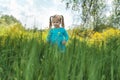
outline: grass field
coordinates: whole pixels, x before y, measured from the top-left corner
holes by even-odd
[[[114,29],[107,29],[100,33],[101,32],[95,32],[89,35],[89,37],[77,36],[79,35],[73,34],[73,35],[69,33],[70,38],[66,46],[67,48],[65,53],[61,53],[57,50],[56,46],[51,47],[45,40],[47,33],[47,31],[43,32],[38,31],[32,32],[34,31],[28,31],[21,28],[19,24],[15,24],[8,28],[1,28],[0,33],[0,80],[120,80],[120,30]],[[90,31],[87,32],[90,33]]]

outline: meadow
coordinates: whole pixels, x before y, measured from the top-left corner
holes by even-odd
[[[0,80],[120,80],[120,30],[118,29],[112,28],[108,28],[101,32],[97,32],[90,30],[83,30],[79,31],[75,30],[68,30],[69,37],[69,41],[66,45],[66,52],[62,53],[58,51],[56,46],[52,46],[52,48],[46,41],[46,35],[47,37],[48,30],[44,31],[37,30],[35,31],[31,30],[27,30],[22,27],[22,25],[16,23],[11,25],[7,27],[0,27]]]

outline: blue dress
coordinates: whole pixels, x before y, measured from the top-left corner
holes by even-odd
[[[61,27],[62,28],[54,28],[50,29],[50,30],[47,37],[47,42],[50,42],[52,44],[57,44],[59,48],[61,51],[65,51],[65,45],[61,43],[63,42],[61,41],[66,41],[67,42],[69,37],[66,30],[65,29]]]

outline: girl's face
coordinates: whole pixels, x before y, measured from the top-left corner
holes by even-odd
[[[53,26],[56,26],[54,27],[59,28],[61,23],[59,19],[54,18],[52,21]]]

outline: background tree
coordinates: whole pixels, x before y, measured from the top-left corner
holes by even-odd
[[[12,24],[17,23],[21,24],[21,22],[11,15],[2,15],[0,18],[0,22],[1,24],[0,25],[8,25]]]
[[[113,15],[111,17],[112,25],[116,27],[119,27],[120,29],[120,0],[113,0]]]
[[[109,12],[109,7],[107,7],[107,1],[105,0],[66,0],[68,1],[63,0],[65,3],[66,1],[66,9],[72,9],[73,11],[77,11],[79,13],[79,17],[81,18],[83,26],[86,28],[87,27],[92,27],[94,31],[95,30],[96,31],[100,29],[101,25],[105,25],[103,26],[108,25],[106,26],[111,25],[110,19],[111,21],[112,19],[112,24],[114,21],[114,23],[116,22],[118,24],[120,20],[119,18],[120,10],[119,12],[120,7],[119,9],[120,0],[116,0],[113,2],[118,4],[114,6],[115,8],[113,12],[115,12],[114,16],[115,14],[115,16],[111,17],[106,16],[107,12],[108,10]],[[116,16],[116,18],[114,17]]]

